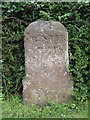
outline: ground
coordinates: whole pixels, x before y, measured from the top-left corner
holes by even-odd
[[[10,99],[6,100],[2,100],[2,117],[5,118],[23,118],[21,117],[26,118],[40,118],[38,117],[43,118],[88,118],[88,103],[87,101],[83,103],[82,101],[82,103],[78,103],[72,100],[67,103],[63,103],[61,104],[55,103],[52,101],[50,101],[47,105],[43,106],[34,105],[34,104],[27,105],[27,106],[23,104],[22,99],[18,96],[12,96]]]

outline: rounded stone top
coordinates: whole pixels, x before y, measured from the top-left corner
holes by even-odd
[[[67,32],[67,29],[63,26],[64,25],[59,22],[55,21],[49,21],[37,20],[37,21],[30,23],[28,27],[25,29],[25,33],[23,34],[29,34],[31,30],[32,32],[32,30],[37,32],[41,32],[48,31],[46,32],[51,31],[55,32],[53,31],[62,32]]]

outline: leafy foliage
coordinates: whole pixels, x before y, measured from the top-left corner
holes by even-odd
[[[32,22],[37,20],[38,19],[50,20],[57,21],[61,22],[67,29],[69,34],[69,48],[70,64],[69,68],[70,70],[70,74],[72,74],[74,83],[74,90],[73,95],[76,100],[82,101],[82,102],[86,100],[87,96],[87,91],[89,91],[89,61],[88,63],[89,55],[89,42],[90,34],[89,36],[90,30],[89,28],[90,26],[89,22],[90,18],[90,7],[89,2],[87,3],[82,2],[80,3],[69,3],[65,2],[59,3],[41,2],[35,3],[37,2],[31,3],[32,2],[22,3],[24,2],[18,3],[19,2],[13,3],[8,3],[2,3],[2,16],[3,20],[2,25],[2,38],[3,52],[2,50],[3,56],[3,93],[7,96],[19,92],[19,94],[22,90],[22,82],[21,82],[25,74],[24,53],[23,38],[24,40],[24,31],[27,26]]]

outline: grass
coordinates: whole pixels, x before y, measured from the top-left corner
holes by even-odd
[[[5,118],[23,118],[21,117],[26,118],[88,118],[88,106],[87,102],[82,103],[82,104],[80,103],[78,104],[74,101],[73,100],[68,103],[65,103],[59,104],[52,101],[50,102],[45,106],[41,107],[37,105],[33,104],[27,105],[27,106],[23,104],[22,99],[18,96],[14,96],[9,99],[7,100],[2,100],[2,117]]]

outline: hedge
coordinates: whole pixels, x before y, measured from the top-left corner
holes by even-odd
[[[80,2],[82,3],[63,2],[59,3],[41,2],[36,2],[32,3],[30,2],[24,3],[26,2],[19,2],[21,3],[16,2],[12,3],[8,2],[7,3],[3,2],[2,5],[2,19],[3,17],[2,26],[2,48],[3,69],[2,78],[3,94],[7,97],[14,94],[18,93],[22,96],[22,82],[24,75],[25,77],[24,48],[24,31],[27,26],[32,22],[37,20],[38,19],[50,20],[57,21],[61,22],[67,29],[69,34],[69,63],[70,61],[69,67],[69,71],[72,76],[73,76],[74,86],[74,90],[72,94],[75,100],[80,101],[85,101],[89,95],[87,92],[89,93],[90,89],[89,88],[89,61],[89,42],[90,34],[89,36],[90,30],[89,28],[90,26],[89,22],[90,18],[90,5],[88,1],[88,3]]]

